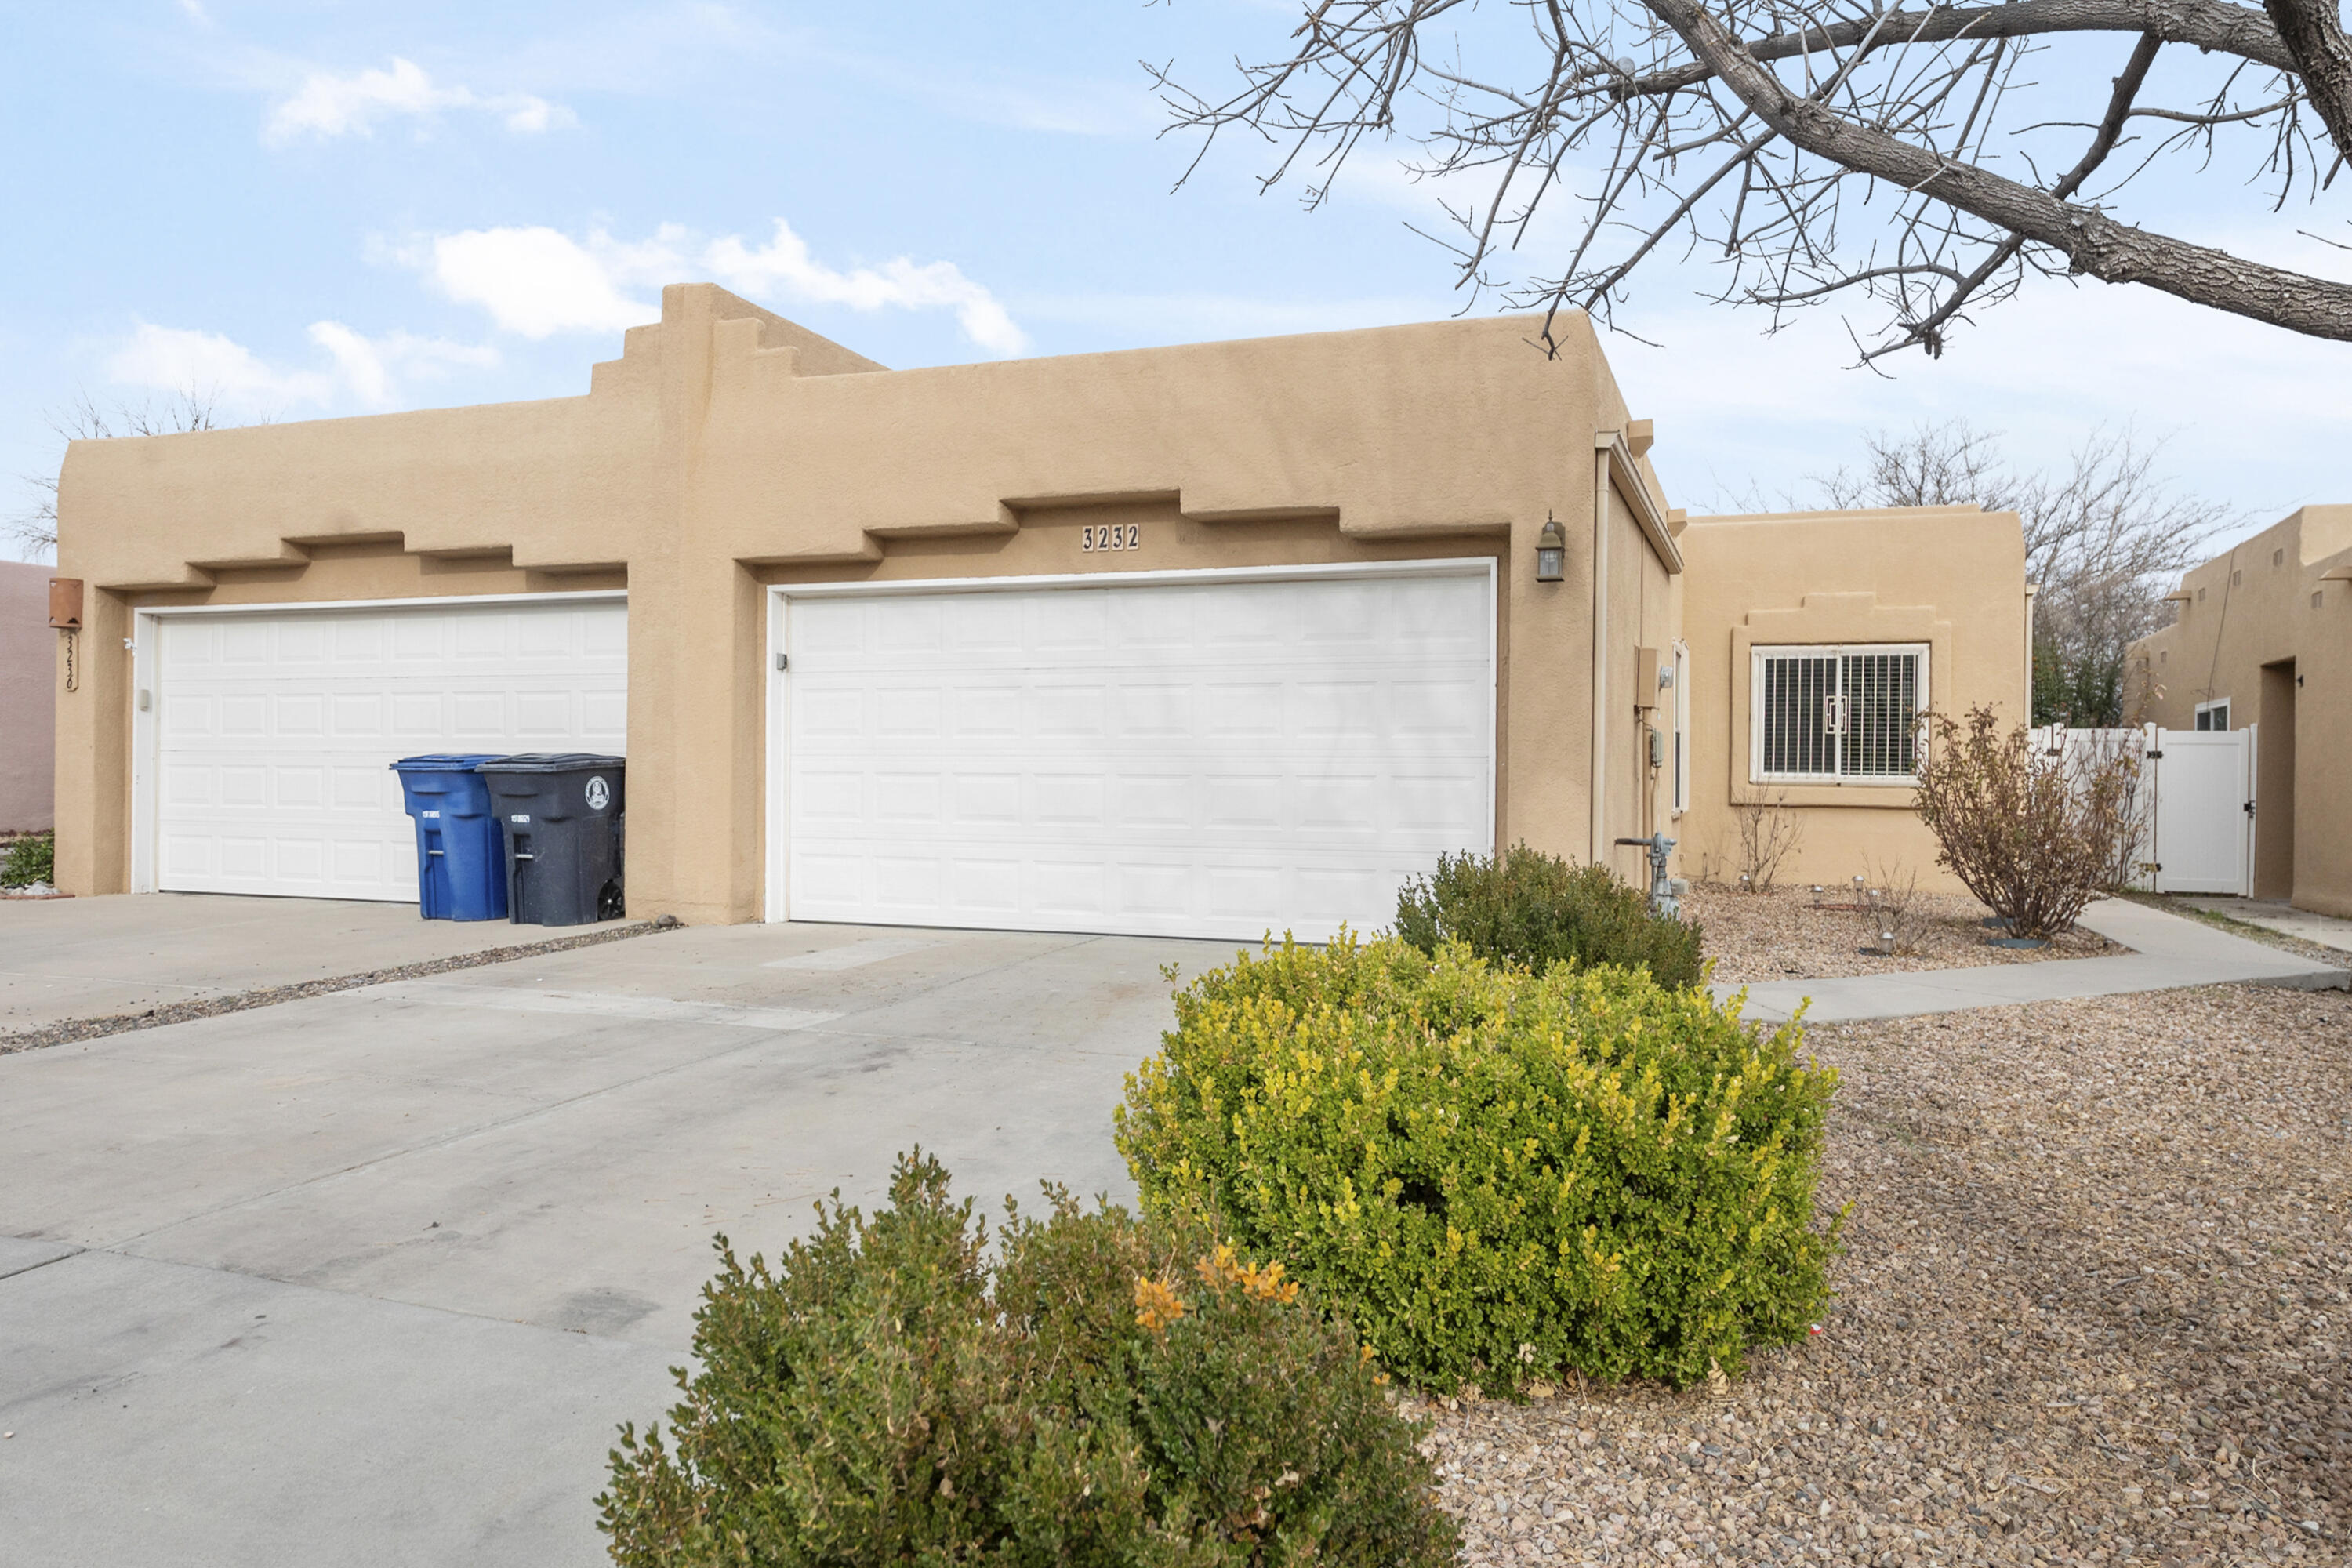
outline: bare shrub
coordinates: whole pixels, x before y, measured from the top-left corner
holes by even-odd
[[[1918,905],[1917,873],[1892,860],[1865,873],[1866,886],[1863,900],[1865,912],[1865,943],[1871,950],[1884,956],[1909,956],[1920,951],[1919,936],[1927,918]]]
[[[1738,804],[1734,809],[1738,842],[1738,886],[1744,891],[1761,893],[1769,891],[1780,866],[1802,838],[1802,822],[1787,805],[1785,793],[1775,792],[1767,797]]]
[[[2032,744],[2023,726],[2003,727],[1991,709],[1970,709],[1964,722],[1932,714],[1917,768],[1916,811],[1939,843],[1938,861],[2022,938],[2044,939],[2071,929],[2088,902],[2124,885],[2137,837],[2140,756],[2137,748],[2119,746],[2058,754]]]

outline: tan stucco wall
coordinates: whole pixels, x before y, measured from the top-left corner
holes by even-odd
[[[1684,590],[1684,631],[1691,654],[1693,762],[1690,808],[1681,821],[1685,868],[1701,879],[1728,879],[1738,873],[1737,804],[1778,796],[1802,822],[1802,839],[1780,870],[1783,883],[1831,883],[1901,869],[1918,873],[1919,886],[1954,891],[1958,884],[1936,865],[1936,843],[1913,811],[1913,789],[1867,784],[1762,785],[1750,781],[1750,650],[1760,644],[1924,643],[1929,646],[1928,703],[1934,710],[1957,716],[1981,703],[2019,722],[2027,716],[2028,645],[2022,533],[2017,516],[1953,507],[1694,519],[1679,539],[1688,563]]]
[[[1671,746],[1672,691],[1660,692],[1654,682],[1645,693],[1638,683],[1641,650],[1653,649],[1670,668],[1674,642],[1681,634],[1681,574],[1670,574],[1634,521],[1633,504],[1614,483],[1610,487],[1611,529],[1609,605],[1612,632],[1607,674],[1610,741],[1607,767],[1611,837],[1643,837],[1662,830],[1673,837]],[[1612,844],[1605,848],[1609,865],[1634,886],[1646,887],[1650,875],[1644,849]],[[1667,738],[1661,750],[1666,765],[1652,768],[1647,733],[1654,726]],[[1688,865],[1678,846],[1674,864],[1677,870]]]
[[[667,289],[662,322],[629,331],[623,359],[599,365],[583,398],[73,445],[62,474],[60,573],[90,584],[86,682],[58,710],[61,879],[73,891],[119,890],[129,883],[130,612],[145,603],[289,602],[626,584],[630,604],[631,911],[709,921],[759,918],[762,867],[764,582],[1096,571],[1500,554],[1499,837],[1580,857],[1588,849],[1593,434],[1625,426],[1628,415],[1587,323],[1569,321],[1556,358],[1529,348],[1529,322],[1512,318],[891,373],[707,284]],[[1612,685],[1630,676],[1633,645],[1671,646],[1675,591],[1632,524],[1612,550],[1612,604],[1634,618],[1612,629]],[[1141,552],[1083,555],[1073,545],[1084,507],[1129,509],[1155,520]],[[1567,582],[1533,581],[1535,539],[1549,515],[1570,539]],[[1651,826],[1630,795],[1610,810],[1615,832]]]
[[[2208,700],[2229,700],[2231,728],[2263,725],[2257,747],[2257,783],[2256,862],[2257,896],[2291,897],[2301,908],[2352,917],[2352,832],[2346,829],[2352,801],[2352,505],[2308,506],[2183,575],[2174,624],[2133,645],[2133,667],[2143,721],[2175,729],[2193,729],[2196,707]]]
[[[54,722],[59,636],[48,626],[48,583],[55,573],[47,566],[0,562],[0,830],[38,830],[51,826],[54,763]]]

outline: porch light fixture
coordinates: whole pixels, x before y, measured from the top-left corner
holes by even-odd
[[[1548,513],[1547,521],[1540,532],[1537,543],[1536,581],[1549,583],[1562,581],[1564,574],[1564,562],[1567,541],[1561,526]]]

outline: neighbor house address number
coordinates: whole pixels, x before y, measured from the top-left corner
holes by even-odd
[[[1124,525],[1104,525],[1087,526],[1082,530],[1081,547],[1083,552],[1135,550],[1140,547],[1140,524],[1131,523]]]

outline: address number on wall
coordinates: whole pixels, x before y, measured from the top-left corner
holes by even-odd
[[[1132,550],[1139,548],[1141,525],[1131,523],[1125,525],[1108,525],[1088,526],[1082,530],[1081,547],[1084,552]]]

